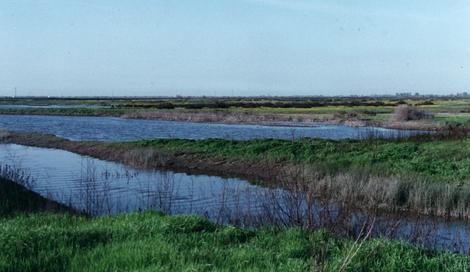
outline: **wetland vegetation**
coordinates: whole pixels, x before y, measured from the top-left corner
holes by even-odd
[[[217,225],[203,218],[194,216],[167,216],[157,212],[138,212],[114,216],[90,218],[50,208],[50,201],[34,194],[25,188],[15,189],[13,194],[6,186],[13,185],[10,181],[2,179],[0,183],[0,195],[5,196],[0,203],[0,211],[11,211],[0,215],[0,271],[141,271],[239,271],[244,270],[269,271],[384,271],[466,271],[470,265],[469,258],[460,255],[427,250],[401,242],[381,238],[369,239],[368,228],[364,227],[357,239],[340,238],[324,230],[310,230],[299,228],[280,229],[265,227],[257,230]],[[27,197],[34,206],[24,206]]]
[[[419,129],[424,130],[441,129],[449,125],[468,125],[470,114],[469,98],[465,95],[455,96],[434,96],[398,95],[379,97],[281,97],[169,97],[125,98],[46,98],[0,98],[0,105],[23,105],[44,106],[53,105],[78,106],[69,108],[0,108],[0,114],[39,114],[62,115],[108,116],[144,119],[203,122],[240,123],[266,124],[272,122],[290,121],[307,123],[318,122],[341,123],[353,126],[376,126],[403,129]],[[400,105],[407,105],[415,107],[424,112],[428,113],[429,118],[413,120],[395,120],[392,112]],[[89,106],[99,106],[94,108]]]
[[[238,176],[274,185],[295,186],[302,184],[321,196],[357,206],[377,208],[390,211],[463,218],[468,219],[470,215],[469,204],[470,187],[468,177],[470,172],[468,150],[469,142],[466,137],[452,139],[437,135],[426,135],[405,139],[331,140],[311,139],[291,140],[275,140],[271,139],[244,141],[235,141],[218,139],[198,140],[163,139],[116,143],[77,141],[70,141],[52,136],[24,133],[13,133],[3,138],[3,142],[62,149],[102,159],[116,161],[141,168],[166,169],[196,173],[206,173],[227,176]]]
[[[212,174],[228,177],[241,177],[263,186],[284,188],[300,195],[344,206],[346,210],[408,216],[425,216],[431,218],[451,218],[470,219],[470,144],[466,118],[468,101],[464,99],[432,97],[428,98],[340,100],[332,99],[307,100],[255,99],[218,102],[212,99],[191,100],[187,98],[131,101],[108,100],[68,101],[69,104],[100,105],[104,108],[1,108],[0,114],[45,114],[111,116],[204,122],[247,122],[252,123],[281,121],[310,122],[318,121],[341,122],[353,125],[376,124],[389,127],[393,122],[402,124],[401,128],[426,128],[438,131],[434,134],[381,139],[372,134],[360,140],[335,140],[304,138],[239,140],[215,139],[194,140],[184,139],[154,139],[122,142],[72,141],[49,135],[2,131],[0,142],[60,149],[145,169],[165,169],[197,174]],[[326,226],[303,225],[294,220],[283,228],[273,225],[257,229],[218,225],[201,217],[191,216],[173,216],[151,211],[90,218],[70,208],[27,190],[28,184],[9,180],[24,180],[25,176],[3,169],[0,184],[0,229],[0,271],[23,271],[104,270],[161,270],[170,271],[193,270],[225,271],[236,270],[331,271],[397,271],[401,270],[440,271],[466,271],[470,264],[468,257],[423,248],[400,241],[374,236],[367,224],[358,234],[332,231]],[[35,101],[30,103],[59,104],[64,101]],[[25,104],[24,100],[7,102]],[[290,199],[294,205],[299,199]]]

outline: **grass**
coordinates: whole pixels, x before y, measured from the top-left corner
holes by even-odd
[[[392,140],[343,140],[339,141],[316,139],[305,139],[293,141],[267,139],[246,141],[235,141],[214,139],[206,140],[197,140],[164,139],[137,141],[132,144],[139,146],[156,148],[177,154],[193,154],[201,157],[231,160],[249,161],[255,163],[262,161],[281,163],[285,164],[290,163],[313,165],[318,169],[322,169],[329,173],[357,171],[372,173],[379,173],[383,175],[417,176],[436,182],[460,183],[470,185],[470,138],[459,140],[412,141]]]
[[[320,230],[314,232],[295,228],[283,230],[266,229],[254,230],[246,230],[231,226],[217,226],[202,218],[191,216],[167,216],[153,212],[142,212],[109,217],[103,217],[90,219],[68,215],[46,214],[30,214],[0,221],[0,271],[338,271],[350,254],[350,249],[356,246],[352,240],[339,238]],[[344,271],[464,271],[470,267],[470,259],[459,255],[428,251],[399,242],[382,239],[365,240]]]

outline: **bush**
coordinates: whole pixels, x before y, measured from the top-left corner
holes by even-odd
[[[433,114],[409,105],[405,104],[403,105],[398,105],[395,109],[392,118],[395,121],[409,121],[416,120],[429,119],[433,117]]]

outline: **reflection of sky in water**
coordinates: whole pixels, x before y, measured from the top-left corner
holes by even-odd
[[[83,117],[61,116],[11,115],[0,115],[0,128],[19,131],[31,131],[52,134],[74,140],[94,140],[117,141],[159,138],[172,138],[195,139],[220,138],[238,140],[245,140],[259,138],[291,139],[295,138],[308,137],[331,139],[358,138],[366,137],[371,135],[385,137],[395,137],[412,135],[418,133],[414,131],[402,131],[382,128],[360,127],[351,127],[340,125],[316,125],[308,127],[245,125],[231,125],[211,123],[198,123],[145,120],[135,120],[107,117]]]
[[[73,109],[84,108],[93,109],[110,108],[110,106],[92,105],[8,105],[4,104],[6,105],[0,105],[0,109]]]
[[[0,145],[0,162],[22,169],[36,179],[32,189],[45,196],[80,209],[88,210],[94,214],[113,214],[137,210],[158,209],[175,214],[195,214],[206,216],[219,223],[237,223],[243,225],[278,224],[282,225],[299,213],[301,221],[305,222],[308,214],[306,201],[302,193],[297,199],[293,193],[277,188],[267,188],[251,184],[241,179],[179,173],[168,171],[148,171],[138,170],[115,163],[95,159],[60,150],[38,148],[15,145]],[[469,248],[470,236],[470,226],[461,221],[443,222],[437,220],[423,219],[380,217],[375,222],[375,235],[385,235],[390,237],[408,240],[421,244],[465,252]],[[333,222],[341,227],[343,232],[359,233],[363,220],[362,214],[343,211],[333,204],[326,205],[315,202],[312,207],[312,218],[316,225],[325,227],[328,222]]]

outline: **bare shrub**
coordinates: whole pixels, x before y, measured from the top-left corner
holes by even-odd
[[[399,105],[396,107],[392,116],[392,120],[395,121],[409,121],[418,120],[429,119],[433,117],[433,114],[431,113],[406,104],[402,105]]]

